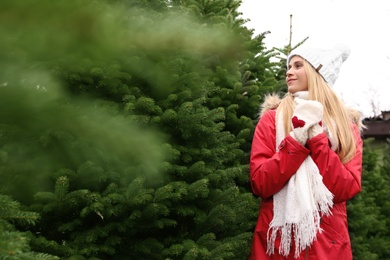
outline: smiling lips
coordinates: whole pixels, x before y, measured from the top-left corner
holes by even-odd
[[[293,81],[297,79],[289,79],[288,78],[287,83],[291,83]]]

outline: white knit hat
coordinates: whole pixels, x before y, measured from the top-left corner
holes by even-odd
[[[299,56],[303,58],[310,63],[331,87],[333,86],[338,76],[342,63],[348,58],[350,53],[350,49],[346,46],[341,44],[337,44],[333,49],[323,49],[305,48],[301,46],[295,49],[288,55],[287,62],[287,66],[293,56]]]

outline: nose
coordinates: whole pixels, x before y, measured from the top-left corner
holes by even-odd
[[[288,68],[286,72],[286,77],[288,77],[292,75],[291,68]]]

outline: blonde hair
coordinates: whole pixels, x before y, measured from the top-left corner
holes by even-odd
[[[355,154],[356,150],[356,145],[355,140],[351,126],[352,121],[349,115],[348,109],[346,108],[344,104],[322,77],[307,61],[303,59],[304,69],[305,69],[307,78],[309,95],[309,99],[318,101],[324,106],[324,120],[329,130],[334,137],[337,145],[337,153],[342,163],[345,163],[351,160]],[[283,111],[284,124],[285,134],[289,133],[292,129],[291,124],[291,119],[293,112],[294,104],[292,95],[288,93],[282,100],[279,106],[281,109],[277,111]]]

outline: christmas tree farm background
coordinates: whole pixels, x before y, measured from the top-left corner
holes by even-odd
[[[2,0],[0,7],[0,259],[247,259],[258,212],[260,199],[253,196],[249,184],[248,162],[253,131],[258,119],[259,108],[266,94],[284,91],[284,60],[278,58],[292,48],[283,44],[270,50],[263,44],[268,32],[257,35],[246,26],[238,11],[241,1],[229,0],[139,0],[53,1]],[[365,140],[364,154],[363,191],[347,204],[354,259],[390,259],[390,150],[388,145],[382,150],[372,149],[370,140]]]

